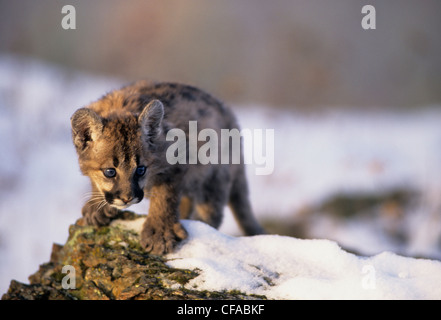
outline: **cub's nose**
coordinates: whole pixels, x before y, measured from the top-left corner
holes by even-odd
[[[120,200],[125,204],[127,204],[133,200],[133,196],[129,196],[131,197],[121,197]]]

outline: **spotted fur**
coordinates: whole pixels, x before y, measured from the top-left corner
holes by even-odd
[[[222,165],[180,164],[170,165],[165,158],[167,147],[172,143],[165,140],[166,133],[173,128],[181,128],[188,136],[189,128],[189,121],[198,120],[198,129],[211,128],[215,130],[238,128],[236,120],[230,109],[206,92],[191,86],[175,83],[160,83],[141,81],[107,94],[97,101],[76,111],[71,118],[73,140],[79,159],[80,168],[83,174],[90,177],[92,188],[91,197],[83,207],[82,212],[87,223],[93,225],[107,225],[122,210],[140,201],[145,197],[150,198],[149,212],[141,234],[141,243],[147,251],[157,254],[170,253],[179,241],[186,238],[187,233],[180,223],[179,218],[193,218],[201,220],[217,228],[221,225],[224,205],[229,204],[244,232],[249,235],[262,233],[262,229],[254,218],[248,198],[248,190],[243,164]]]

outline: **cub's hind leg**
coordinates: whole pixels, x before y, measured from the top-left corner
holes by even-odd
[[[219,228],[222,222],[223,214],[223,205],[221,206],[218,205],[213,203],[208,202],[206,203],[200,203],[196,204],[195,208],[196,210],[196,219],[204,222],[215,228]]]
[[[194,209],[194,202],[192,198],[188,196],[182,196],[180,202],[179,209],[180,215],[180,219],[191,219]]]
[[[200,220],[215,228],[219,228],[222,222],[224,208],[228,200],[229,176],[225,174],[226,172],[219,169],[217,170],[213,170],[209,176],[205,180],[200,187],[199,192],[195,198],[195,219]]]

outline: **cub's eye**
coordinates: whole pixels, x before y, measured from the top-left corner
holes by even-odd
[[[112,168],[107,168],[103,170],[103,172],[104,176],[108,178],[112,178],[116,176],[116,169]]]
[[[144,166],[140,166],[136,168],[135,175],[139,177],[140,177],[144,175],[146,171],[146,167]]]

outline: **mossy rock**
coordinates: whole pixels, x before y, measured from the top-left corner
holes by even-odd
[[[76,224],[70,226],[68,239],[65,245],[54,244],[50,261],[41,265],[37,272],[29,277],[30,284],[24,284],[12,279],[8,292],[1,298],[7,300],[16,299],[35,300],[59,299],[64,300],[108,300],[147,299],[151,300],[162,299],[257,299],[265,297],[249,296],[240,292],[216,292],[189,290],[184,287],[186,283],[198,275],[197,270],[184,270],[172,268],[166,265],[166,261],[163,257],[148,254],[140,247],[138,234],[133,231],[114,226],[110,226],[98,228],[84,225],[81,219]],[[140,218],[134,214],[126,213],[124,219]],[[69,266],[75,274],[75,281],[70,271],[63,270],[63,266]]]

